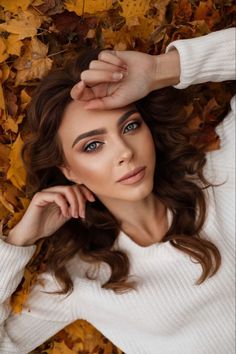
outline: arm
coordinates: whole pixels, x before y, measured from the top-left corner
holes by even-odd
[[[174,49],[178,50],[180,61],[180,83],[172,85],[176,88],[183,89],[190,85],[207,82],[207,81],[218,82],[235,79],[235,56],[236,48],[235,50],[236,36],[236,28],[230,28],[210,33],[207,35],[190,39],[178,40],[170,43],[166,49],[166,53],[168,53]],[[173,68],[172,78],[175,74],[175,69]],[[176,66],[176,62],[174,62],[174,67]]]
[[[11,314],[11,310],[9,302],[11,295],[15,290],[22,278],[25,267],[35,251],[36,246],[18,247],[4,242],[4,237],[0,237],[0,242],[0,329],[0,354],[19,353],[26,354],[35,348],[71,322],[67,317],[67,313],[63,318],[58,318],[61,314],[55,315],[58,311],[57,296],[43,293],[36,287],[27,306],[23,309],[22,313],[17,315]],[[47,319],[49,316],[48,311],[51,317]]]
[[[195,38],[179,40],[171,42],[166,49],[166,53],[156,56],[134,51],[103,51],[99,53],[98,60],[91,60],[88,70],[84,70],[81,74],[81,81],[71,89],[71,95],[73,99],[78,99],[85,102],[85,109],[112,109],[125,106],[138,100],[154,90],[169,86],[173,86],[180,89],[186,88],[190,85],[210,81],[218,81],[231,80],[235,78],[235,28],[231,28],[214,32],[207,35]],[[122,76],[115,80],[112,75],[118,73]]]

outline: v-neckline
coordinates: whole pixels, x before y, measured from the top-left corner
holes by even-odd
[[[120,249],[129,250],[127,251],[143,254],[149,254],[155,252],[156,249],[161,247],[167,243],[170,243],[168,242],[156,242],[150,245],[146,246],[142,246],[138,244],[133,240],[122,230],[121,230],[116,241],[117,241],[117,247]],[[172,219],[172,215],[171,211],[167,208],[167,215],[168,227],[169,229]]]

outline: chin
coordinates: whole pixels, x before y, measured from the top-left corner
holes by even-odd
[[[126,192],[126,196],[124,196],[124,199],[131,201],[138,201],[142,200],[146,198],[152,193],[153,187],[153,183],[145,183],[147,184],[138,187],[138,188],[131,191]]]

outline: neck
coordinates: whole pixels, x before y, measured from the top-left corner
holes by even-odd
[[[164,235],[167,230],[168,224],[167,226],[166,208],[162,202],[152,193],[149,196],[142,200],[138,201],[110,200],[101,200],[103,203],[120,223],[121,225],[121,229],[135,241],[141,245],[147,245],[156,242],[160,242]]]

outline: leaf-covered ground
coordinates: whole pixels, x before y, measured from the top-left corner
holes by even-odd
[[[163,53],[170,41],[201,36],[217,30],[234,26],[236,7],[233,0],[221,1],[173,0],[26,0],[0,0],[0,226],[5,232],[20,220],[29,202],[25,194],[25,171],[20,158],[20,153],[24,138],[23,129],[25,122],[25,112],[32,95],[33,90],[42,77],[53,67],[60,67],[65,61],[74,56],[84,47],[101,48],[111,47],[118,50],[136,50],[154,54]],[[231,82],[196,85],[187,89],[191,98],[186,104],[185,108],[191,118],[191,127],[196,130],[196,144],[204,145],[207,151],[220,148],[220,143],[214,128],[227,112],[230,99],[236,90]],[[79,354],[122,354],[121,350],[117,348],[89,323],[85,321],[76,321],[31,353],[66,354],[81,353]],[[28,295],[30,287],[35,281],[39,273],[43,271],[47,253],[43,246],[43,242],[40,242],[37,249],[37,261],[28,265],[23,280],[12,298],[13,311],[20,312],[23,304]]]

